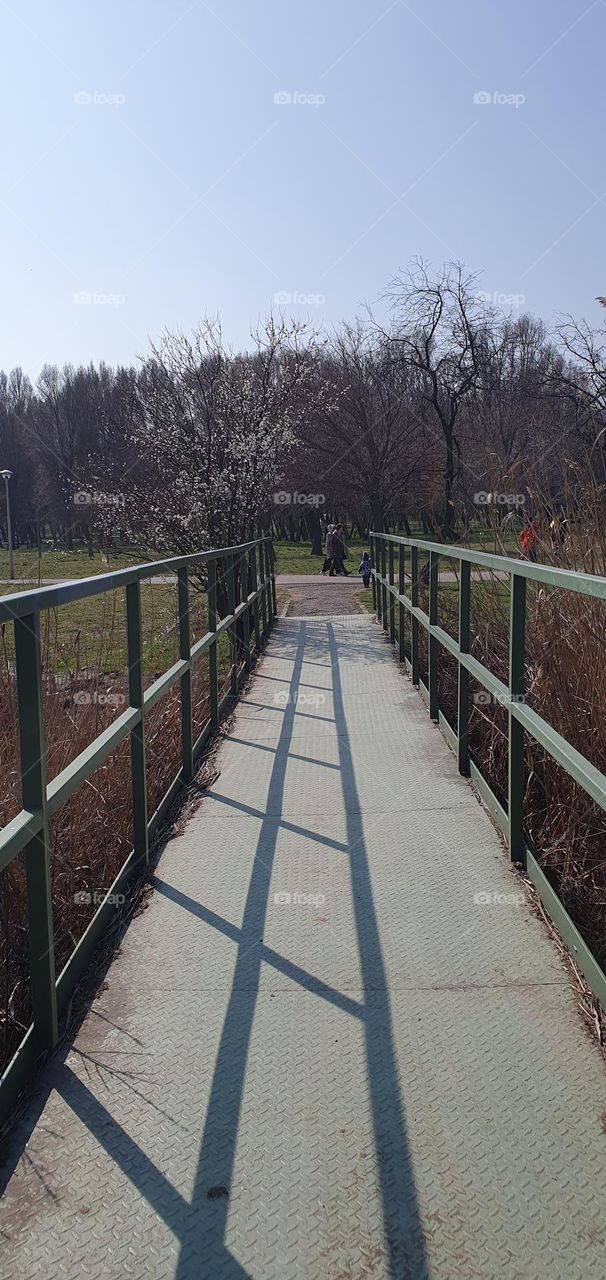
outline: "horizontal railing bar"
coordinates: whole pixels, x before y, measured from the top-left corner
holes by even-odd
[[[554,760],[564,768],[602,808],[606,809],[606,776],[593,765],[537,713],[522,702],[511,701],[508,686],[492,673],[481,663],[470,655],[461,653],[457,641],[441,628],[429,625],[428,617],[419,610],[412,607],[409,601],[395,590],[396,598],[408,606],[410,612],[420,620],[432,636],[463,665],[470,675],[508,709],[538,743],[544,747]]]
[[[565,771],[604,809],[606,809],[606,776],[593,765],[537,713],[524,703],[512,702],[509,709],[514,717]]]
[[[431,626],[427,615],[410,604],[410,600],[377,574],[377,579],[393,593],[397,600],[405,605],[413,616],[418,617],[431,635],[464,666],[471,676],[508,709],[538,743],[544,747],[553,759],[565,769],[602,808],[606,809],[606,776],[593,765],[537,713],[522,702],[511,701],[508,686],[470,655],[461,653],[458,642],[440,627]]]
[[[154,706],[157,701],[166,693],[169,688],[179,680],[182,675],[190,669],[191,665],[191,661],[187,659],[179,659],[165,672],[152,683],[144,692],[144,708],[146,710]]]
[[[563,904],[531,851],[526,848],[526,872],[539,897],[565,944],[574,957],[575,963],[603,1008],[606,1008],[606,976],[576,927]],[[509,837],[509,823],[507,814],[484,777],[474,763],[470,761],[470,780],[476,788],[485,807],[491,815],[505,838]],[[457,750],[456,735],[452,731],[444,736],[455,755]],[[441,719],[441,727],[446,728]]]
[[[579,932],[533,854],[527,848],[526,853],[527,874],[534,886],[540,899],[558,930],[563,941],[573,955],[575,963],[603,1008],[606,1009],[606,976]]]
[[[138,565],[108,573],[56,584],[0,597],[0,623],[10,621],[23,616],[123,587],[137,581],[143,581],[151,577],[177,573],[178,568],[202,565],[229,555],[240,555],[262,542],[271,542],[269,535],[234,547],[207,551]]]
[[[491,672],[479,661],[468,654],[460,654],[460,661],[475,681],[481,684],[488,691],[501,703],[508,706],[510,697],[508,686]]]
[[[456,658],[460,660],[464,655],[461,654],[458,642],[439,626],[434,625],[430,629],[432,636],[437,639],[444,648]]]
[[[491,673],[485,666],[468,654],[461,653],[458,642],[440,627],[431,625],[427,614],[418,607],[413,606],[408,598],[386,584],[399,602],[403,603],[411,615],[419,620],[428,632],[434,637],[465,667],[476,681],[480,683],[500,701],[507,703],[509,699],[509,693],[508,686]],[[378,581],[385,582],[378,574]]]
[[[474,551],[448,544],[438,543],[396,535],[380,534],[372,532],[370,536],[406,546],[413,546],[429,552],[433,551],[445,559],[464,560],[479,566],[509,574],[518,574],[528,579],[544,584],[558,587],[599,599],[606,599],[606,577],[573,571],[494,554]]]
[[[44,819],[41,811],[34,812],[22,809],[0,832],[0,873],[12,861],[41,829]]]
[[[444,648],[486,689],[506,708],[511,718],[523,727],[548,753],[606,811],[606,777],[536,712],[526,705],[523,696],[518,699],[512,695],[511,689],[466,652],[462,652],[459,643],[426,615],[373,567],[373,578],[427,628],[428,634]],[[380,545],[380,539],[437,553],[443,559],[452,558],[495,570],[560,587],[598,599],[606,598],[606,579],[475,552],[414,539],[372,533],[373,545]],[[606,1008],[606,976],[532,852],[523,844],[520,860],[540,899],[588,985],[602,1006]],[[509,816],[475,763],[469,760],[469,776],[487,810],[510,845],[512,836]],[[438,722],[448,745],[455,755],[459,755],[459,737],[438,708]],[[429,706],[429,690],[420,679],[419,691]],[[405,657],[406,668],[410,671],[411,665]]]
[[[230,613],[223,618],[218,623],[215,632],[211,634],[216,637],[227,630],[232,626],[235,620],[235,613]]]
[[[0,1078],[0,1096],[2,1103],[1,1118],[9,1114],[17,1104],[20,1095],[28,1078],[32,1076],[38,1066],[43,1060],[45,1053],[40,1047],[37,1041],[34,1027],[31,1024]]]
[[[47,787],[47,807],[49,816],[55,812],[77,788],[107,757],[111,752],[129,733],[141,719],[141,709],[129,707],[104,731],[50,782]]]
[[[271,629],[275,613],[273,597],[274,579],[269,556],[260,555],[258,559],[269,566],[269,573],[262,580],[254,579],[256,587],[217,627],[185,650],[184,655],[142,693],[141,705],[130,706],[43,790],[44,809],[23,809],[0,832],[0,870],[4,869],[42,831],[46,820],[130,733],[136,732],[144,719],[144,712],[191,669],[194,660],[207,650],[215,651],[218,636],[229,629],[244,612],[259,601],[263,601],[264,624],[263,641]],[[39,613],[43,609],[89,597],[156,576],[169,575],[177,585],[179,568],[214,562],[230,555],[241,560],[250,549],[272,541],[268,535],[237,547],[220,549],[131,568],[0,599],[0,623]],[[77,982],[93,959],[97,944],[120,906],[120,892],[132,875],[147,864],[140,851],[131,850],[108,891],[98,890],[104,897],[52,987],[59,1009],[64,1010]],[[35,1027],[30,1025],[0,1081],[0,1123],[7,1117],[32,1073],[45,1056],[50,1043],[41,1041]],[[207,742],[226,713],[231,712],[238,693],[258,657],[255,647],[234,672],[234,683],[217,702],[216,718],[208,720],[192,747],[191,756],[197,765]],[[148,840],[158,834],[167,813],[192,775],[182,766],[144,828]]]
[[[131,850],[75,948],[57,979],[56,985],[58,1009],[62,1012],[79,979],[85,971],[97,945],[109,922],[121,904],[115,900],[134,873],[144,865],[136,862],[135,851]],[[148,831],[150,842],[156,836],[170,808],[184,787],[183,770],[180,769],[148,822]],[[198,758],[212,731],[213,725],[208,720],[193,747],[194,759]],[[230,701],[229,693],[224,695],[219,704],[220,714],[224,714]]]
[[[457,735],[443,713],[444,712],[438,711],[438,724],[451,749],[456,753],[457,749]]]
[[[475,763],[471,759],[469,763],[470,773],[470,780],[478,791],[485,807],[493,818],[502,834],[509,839],[509,817],[488,783]]]
[[[212,721],[208,720],[193,745],[193,752],[194,762],[197,764],[202,751],[213,731],[213,726]],[[230,695],[226,694],[219,702],[219,717],[221,717],[224,711]]]
[[[63,1012],[68,1000],[78,981],[87,968],[95,948],[113,915],[118,911],[121,904],[118,900],[122,890],[137,869],[142,869],[144,864],[136,859],[134,850],[133,849],[120,869],[98,908],[56,980],[57,1004],[59,1013]]]
[[[190,655],[190,662],[191,664],[207,650],[216,641],[216,632],[207,632],[204,636],[197,641],[191,646]]]
[[[389,583],[389,579],[382,577],[377,572],[375,576],[378,582],[387,589],[388,593],[392,594],[397,602],[403,605],[411,616],[417,618],[428,631],[430,627],[429,617],[428,614],[418,607],[413,605],[409,597],[404,593],[399,592],[397,585]]]

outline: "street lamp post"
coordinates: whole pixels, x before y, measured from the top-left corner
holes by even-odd
[[[8,469],[0,470],[0,476],[4,479],[5,485],[8,543],[8,573],[9,581],[14,581],[14,568],[13,545],[10,506],[9,485],[9,481],[13,473]]]

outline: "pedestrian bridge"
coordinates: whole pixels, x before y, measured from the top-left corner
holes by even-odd
[[[182,777],[195,801],[153,867],[147,908],[134,916],[76,1035],[58,1044],[43,1066],[8,1142],[0,1220],[2,1275],[189,1280],[537,1280],[603,1280],[605,1255],[606,1155],[603,1059],[582,1025],[568,972],[494,826],[389,643],[407,585],[396,579],[389,542],[375,542],[375,597],[386,632],[367,615],[281,619],[262,645],[275,609],[270,565],[257,546],[230,601],[227,629],[245,617],[247,647],[239,705],[220,730],[213,777],[202,790]],[[37,961],[38,1054],[67,989],[59,976],[49,1014],[42,996],[49,957]],[[137,630],[131,624],[131,710],[146,707],[136,660]],[[142,803],[137,781],[143,714],[131,720],[134,803]],[[186,709],[193,652],[183,625],[180,679]],[[4,1078],[13,1104],[28,1058]],[[30,862],[44,849],[43,825],[25,846]],[[183,737],[194,777],[196,753],[186,724]],[[29,637],[21,633],[18,675],[22,680]],[[21,685],[26,727],[36,717]],[[184,566],[180,567],[182,618],[186,613]],[[216,630],[212,573],[209,626]],[[137,613],[131,578],[130,619]]]

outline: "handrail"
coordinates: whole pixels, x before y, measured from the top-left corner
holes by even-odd
[[[509,574],[514,572],[528,579],[552,586],[559,586],[567,590],[601,599],[606,599],[606,578],[586,573],[573,571],[485,552],[478,552],[450,544],[437,543],[398,535],[380,534],[373,531],[369,537],[383,539],[386,543],[400,544],[435,553],[443,558],[454,559]]]
[[[524,868],[594,994],[606,1010],[606,977],[597,959],[581,935],[529,847],[523,824],[524,776],[523,740],[525,731],[606,811],[606,775],[600,771],[538,714],[524,703],[526,588],[527,580],[576,592],[600,600],[606,600],[606,578],[414,538],[371,531],[370,536],[373,606],[392,644],[396,642],[395,611],[398,607],[398,655],[427,701],[430,715],[442,728],[448,744],[457,756],[460,773],[472,780],[509,845],[510,858]],[[470,654],[470,627],[471,571],[473,565],[499,573],[510,583],[509,648],[509,677],[507,685]],[[508,714],[508,802],[505,810],[471,758],[469,752],[470,676],[501,702]],[[449,635],[438,624],[439,561],[460,561],[458,640]],[[439,654],[442,648],[457,660],[457,732],[450,726],[439,706],[438,689]],[[429,552],[428,576],[429,596],[428,613],[419,607],[419,551]],[[428,683],[425,687],[419,675],[419,626],[428,633]],[[411,618],[410,662],[405,651],[404,632],[405,610]],[[410,572],[405,563],[406,550],[410,550]]]
[[[242,544],[163,560],[0,598],[0,624],[13,623],[19,730],[22,810],[0,830],[0,871],[23,853],[27,886],[27,920],[30,958],[32,1023],[0,1080],[0,1122],[7,1116],[37,1062],[58,1042],[60,1016],[117,908],[117,892],[149,862],[149,844],[180,790],[190,781],[204,745],[231,706],[273,626],[277,610],[271,537],[263,536]],[[46,778],[40,612],[119,588],[125,588],[128,691],[128,704],[121,714],[50,782]],[[58,977],[55,966],[48,827],[49,818],[127,736],[131,751],[131,791],[134,846]],[[144,687],[141,618],[141,582],[160,575],[172,575],[177,592],[179,628],[179,659],[148,687]],[[146,778],[145,713],[178,681],[180,685],[181,717],[181,766],[154,814],[149,815]],[[208,632],[192,646],[190,638],[189,570],[208,565],[207,600]],[[191,669],[206,651],[209,656],[209,718],[194,743]],[[230,636],[231,661],[229,691],[220,698],[217,645],[224,631]],[[228,612],[218,620],[217,589],[220,571],[228,588]]]
[[[89,577],[49,585],[26,592],[0,596],[0,623],[11,621],[22,616],[95,595],[153,577],[168,574],[176,574],[179,569],[203,565],[227,556],[239,557],[262,544],[271,546],[272,538],[267,535],[256,540],[235,546],[156,561]]]

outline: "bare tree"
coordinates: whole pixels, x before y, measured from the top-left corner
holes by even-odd
[[[388,336],[394,359],[399,361],[410,371],[420,402],[426,409],[425,425],[431,431],[433,426],[438,429],[444,445],[443,498],[442,526],[445,537],[453,536],[455,524],[453,489],[460,452],[460,444],[456,430],[461,407],[477,386],[483,361],[487,358],[486,334],[493,319],[493,313],[475,291],[476,276],[465,274],[461,263],[446,263],[432,279],[424,261],[417,259],[412,269],[393,278],[387,292],[393,314],[393,328]]]
[[[316,485],[325,491],[328,506],[342,514],[344,505],[361,528],[385,529],[389,518],[397,512],[404,515],[409,482],[418,465],[420,446],[420,421],[414,410],[410,375],[405,366],[393,360],[387,342],[378,339],[372,329],[359,322],[343,326],[328,345],[324,360],[326,374],[334,389],[330,402],[324,396],[320,419],[307,428],[306,445],[315,470]]]

